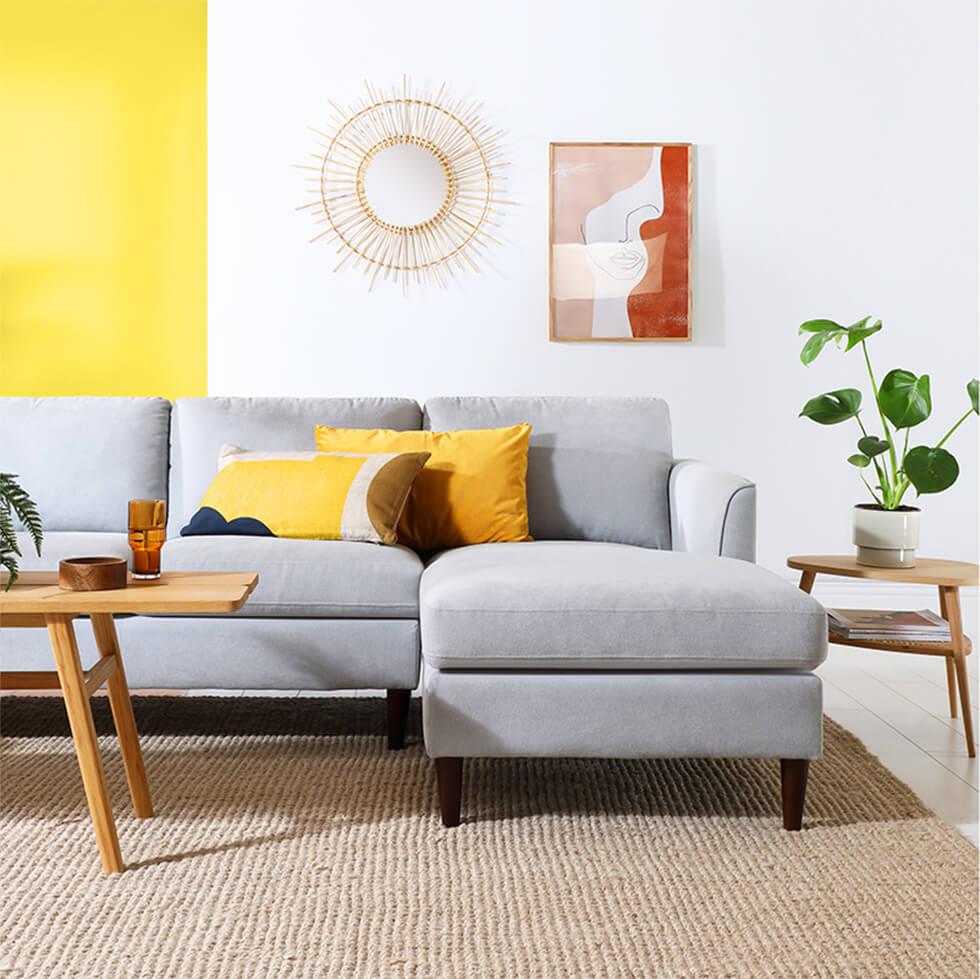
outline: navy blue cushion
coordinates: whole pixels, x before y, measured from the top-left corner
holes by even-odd
[[[180,536],[238,535],[243,536],[275,536],[265,524],[256,518],[248,517],[238,517],[229,521],[214,508],[203,506],[193,515],[187,525],[180,530]]]

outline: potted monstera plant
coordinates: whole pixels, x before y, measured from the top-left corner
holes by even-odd
[[[918,540],[920,510],[903,502],[911,489],[919,496],[943,492],[954,484],[960,472],[956,459],[944,446],[971,414],[979,414],[977,378],[965,385],[970,405],[935,444],[917,444],[909,448],[911,431],[931,416],[932,402],[929,376],[902,369],[889,370],[879,384],[872,369],[867,340],[882,329],[882,321],[867,317],[847,327],[825,318],[803,322],[798,331],[807,338],[799,357],[805,366],[813,362],[831,341],[846,352],[861,347],[873,396],[873,420],[862,419],[862,392],[853,388],[835,390],[810,399],[799,414],[821,425],[834,425],[853,419],[859,431],[855,449],[846,461],[857,468],[873,500],[854,507],[854,538],[858,563],[878,567],[913,567]]]

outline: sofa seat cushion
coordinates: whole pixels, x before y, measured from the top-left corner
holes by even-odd
[[[26,531],[17,532],[16,536],[22,555],[18,562],[21,571],[57,571],[60,560],[75,557],[90,557],[101,556],[130,558],[127,533],[70,531],[44,531],[41,557],[37,555],[29,535]]]
[[[256,571],[260,577],[257,589],[237,616],[264,616],[347,618],[416,618],[418,614],[418,592],[423,563],[409,548],[356,542],[289,539],[221,535],[169,539],[162,552],[162,569],[176,571]]]
[[[670,552],[609,543],[564,541],[476,545],[435,556],[423,574],[420,596],[422,649],[426,664],[441,669],[719,670],[738,669],[811,670],[826,656],[827,628],[825,611],[815,600],[781,578],[749,562],[706,555]]]

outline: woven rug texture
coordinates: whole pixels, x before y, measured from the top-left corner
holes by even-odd
[[[383,739],[384,703],[377,699],[134,698],[157,816],[146,821],[133,818],[105,699],[93,701],[127,872],[103,876],[60,698],[6,697],[0,703],[0,978],[162,979],[408,977],[443,979],[770,977],[965,979],[978,976],[977,853],[843,729],[825,720],[825,758],[812,766],[804,832],[780,829],[778,762],[750,760],[602,761],[561,759],[467,761],[462,826],[447,831],[437,817],[433,768],[420,745],[418,707],[413,705],[409,747],[387,752]]]

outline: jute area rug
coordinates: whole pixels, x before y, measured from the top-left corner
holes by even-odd
[[[383,747],[383,702],[372,700],[139,698],[135,706],[158,816],[139,822],[131,816],[114,738],[102,741],[127,871],[110,879],[102,875],[60,698],[6,698],[0,706],[2,728],[0,976],[175,979],[230,977],[502,977],[973,977],[977,976],[977,852],[929,811],[849,734],[827,720],[825,759],[812,769],[805,831],[791,835],[780,828],[777,763],[756,761],[660,761],[500,760],[469,763],[465,772],[464,825],[445,831],[436,814],[433,770],[420,745],[416,712],[408,749],[391,753]],[[105,701],[95,701],[100,731],[110,731]]]

